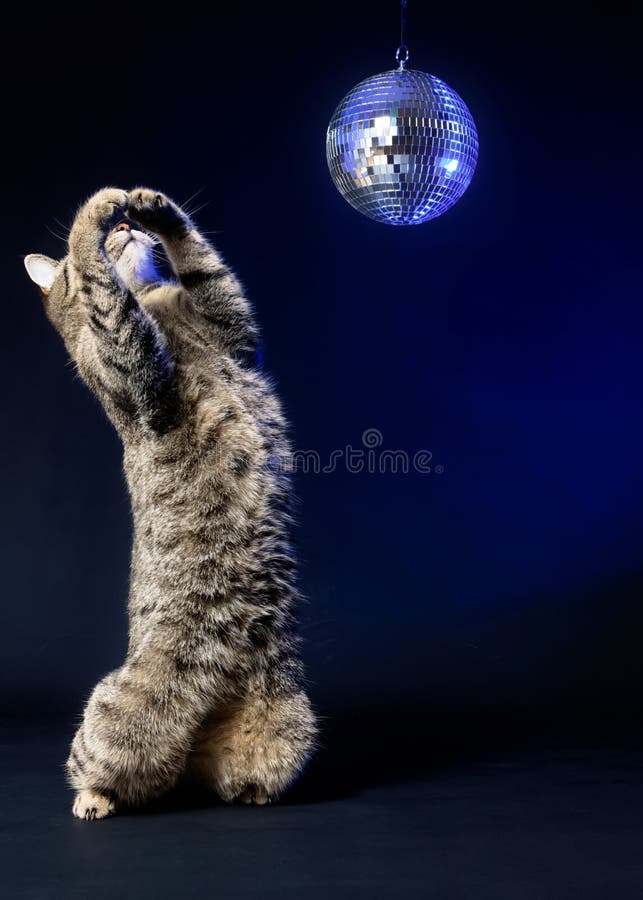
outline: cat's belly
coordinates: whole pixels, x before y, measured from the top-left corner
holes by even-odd
[[[200,647],[208,645],[208,634],[220,631],[229,642],[234,634],[243,635],[254,620],[265,614],[265,609],[287,604],[289,593],[287,515],[283,514],[286,476],[270,464],[268,457],[281,442],[276,426],[264,438],[261,424],[229,403],[227,412],[217,401],[216,407],[199,405],[196,416],[183,429],[164,438],[147,440],[125,448],[124,464],[132,502],[134,531],[130,606],[132,647],[153,633],[156,641],[179,626],[188,644]]]
[[[276,533],[274,522],[265,516],[262,502],[244,513],[237,508],[186,510],[183,517],[171,506],[145,509],[136,519],[129,608],[130,622],[130,658],[151,642],[174,666],[177,655],[185,663],[211,664],[214,659],[220,669],[238,673],[240,666],[252,665],[253,649],[247,642],[260,622],[263,633],[280,623],[280,611],[290,604],[289,571],[275,567],[262,542],[262,535]],[[285,537],[279,544],[279,559],[284,557]],[[271,581],[270,572],[279,577]]]

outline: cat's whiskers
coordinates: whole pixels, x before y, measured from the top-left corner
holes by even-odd
[[[67,235],[61,235],[59,234],[47,225],[45,226],[49,233],[57,239],[63,241],[61,242],[66,243],[68,239]]]
[[[54,217],[54,219],[55,223],[61,227],[67,236],[69,234],[71,230],[71,226],[66,225],[63,223],[58,219]]]
[[[199,212],[209,205],[209,201],[205,201],[205,202],[198,206],[192,209],[186,209],[185,211],[188,217],[191,218]]]
[[[186,199],[184,203],[181,204],[182,208],[187,212],[188,206],[195,198],[205,190],[205,185],[197,189],[191,196]]]

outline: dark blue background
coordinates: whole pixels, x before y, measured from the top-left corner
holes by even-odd
[[[359,448],[365,428],[380,429],[386,449],[430,450],[442,474],[298,474],[302,586],[309,599],[301,614],[312,693],[323,712],[407,705],[450,716],[459,726],[491,720],[602,729],[639,720],[643,682],[643,430],[639,416],[643,376],[643,309],[641,305],[641,136],[639,50],[633,12],[547,5],[411,4],[408,35],[413,66],[437,74],[462,94],[477,122],[481,147],[478,169],[469,193],[446,216],[417,228],[390,228],[364,219],[343,201],[330,181],[325,162],[324,130],[336,104],[356,81],[392,66],[397,40],[397,3],[327,3],[289,13],[279,7],[210,9],[181,20],[149,17],[129,6],[116,24],[106,10],[104,28],[79,17],[40,19],[17,28],[25,66],[6,72],[3,315],[1,332],[3,521],[2,684],[5,708],[18,714],[76,711],[97,679],[124,658],[130,525],[117,437],[71,367],[23,269],[22,255],[33,250],[62,256],[62,243],[50,233],[71,222],[77,203],[103,184],[156,186],[182,202],[199,190],[197,219],[245,282],[264,332],[266,365],[274,374],[299,447],[327,455],[348,444]]]

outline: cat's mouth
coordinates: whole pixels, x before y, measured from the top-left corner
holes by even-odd
[[[134,239],[134,235],[131,226],[128,222],[124,221],[114,228],[111,235],[113,239],[111,243],[120,250],[117,258],[120,258],[126,246]]]
[[[122,256],[126,249],[132,241],[137,242],[137,233],[127,222],[123,222],[114,228],[110,236],[109,245],[107,248],[113,262],[117,262]]]
[[[118,244],[116,248],[117,252],[112,254],[115,258],[115,262],[120,259],[129,243],[135,238],[129,237]]]
[[[142,283],[158,280],[158,274],[154,265],[153,248],[155,242],[153,238],[144,232],[132,227],[128,222],[122,222],[111,231],[105,245],[106,252],[126,286],[133,290],[139,290]]]

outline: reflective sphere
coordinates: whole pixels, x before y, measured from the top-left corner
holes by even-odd
[[[393,225],[419,224],[443,214],[462,196],[472,179],[478,155],[478,142],[475,124],[469,110],[458,94],[439,78],[416,70],[395,69],[368,78],[354,87],[339,104],[328,127],[326,145],[328,166],[334,182],[339,191],[354,208],[377,221]]]

